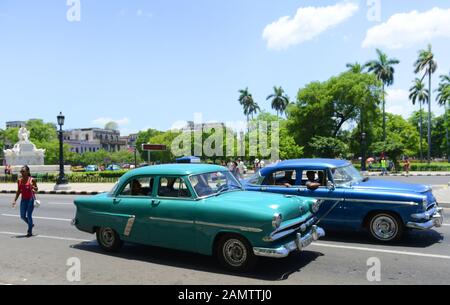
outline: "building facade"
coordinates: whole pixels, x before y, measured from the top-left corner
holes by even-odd
[[[116,130],[103,129],[99,128],[83,128],[81,129],[77,129],[69,130],[64,133],[64,143],[68,144],[72,147],[71,151],[78,153],[93,152],[97,151],[101,149],[105,150],[109,152],[114,152],[124,150],[127,148],[127,141],[121,139],[120,132]]]

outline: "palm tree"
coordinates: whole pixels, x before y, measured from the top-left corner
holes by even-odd
[[[368,68],[368,72],[373,72],[376,76],[382,83],[382,101],[383,123],[383,140],[386,141],[386,126],[385,103],[385,86],[389,86],[393,84],[394,80],[394,75],[395,71],[392,65],[399,64],[400,61],[394,58],[392,59],[388,58],[387,54],[382,52],[380,49],[376,49],[377,54],[379,59],[367,62],[364,66]]]
[[[244,114],[247,118],[247,124],[248,126],[250,115],[253,119],[253,114],[256,114],[260,109],[258,105],[253,99],[252,95],[249,92],[248,87],[244,89],[239,90],[240,95],[238,100],[241,105],[243,106]]]
[[[446,130],[446,137],[447,153],[447,157],[450,163],[449,135],[448,126],[448,105],[450,102],[450,74],[448,75],[440,75],[441,82],[440,80],[439,86],[437,90],[438,93],[436,99],[440,106],[444,105],[445,109],[445,114],[444,114]]]
[[[418,101],[420,110],[419,114],[420,118],[419,122],[420,138],[420,160],[422,161],[423,157],[422,142],[422,134],[423,136],[422,127],[422,103],[427,102],[428,100],[428,91],[423,83],[420,79],[416,78],[414,81],[414,85],[409,89],[409,94],[410,92],[409,98],[414,106],[417,100]]]
[[[347,63],[346,66],[348,68],[348,72],[357,73],[363,73],[364,71],[365,66],[360,64],[361,63],[356,62],[354,63]]]
[[[271,108],[277,111],[277,117],[279,117],[279,115],[284,113],[289,103],[289,98],[288,96],[284,94],[284,89],[283,91],[282,87],[275,87],[277,86],[273,87],[274,93],[268,96],[267,96],[266,100],[270,100],[271,98]]]
[[[431,160],[431,101],[431,74],[435,72],[437,68],[437,64],[434,59],[434,55],[431,49],[432,48],[431,44],[428,44],[428,48],[424,50],[419,50],[419,56],[414,65],[415,69],[415,73],[425,70],[424,78],[427,73],[428,75],[429,85],[428,92],[429,90],[428,103],[428,162],[432,161]]]

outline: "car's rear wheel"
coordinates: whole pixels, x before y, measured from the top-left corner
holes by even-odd
[[[403,224],[399,217],[393,214],[382,212],[371,216],[368,225],[368,227],[370,234],[375,240],[383,242],[390,242],[399,240],[402,236],[404,231]]]
[[[233,234],[228,234],[221,237],[217,244],[216,250],[216,254],[218,259],[222,266],[223,266],[227,269],[238,272],[247,271],[253,268],[256,263],[257,259],[253,252],[253,249],[247,240],[241,236]]]
[[[116,252],[122,247],[123,243],[116,231],[115,232],[112,228],[106,227],[101,227],[97,229],[96,234],[97,240],[102,249],[103,249],[109,252]]]

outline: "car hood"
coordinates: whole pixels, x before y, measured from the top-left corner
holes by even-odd
[[[218,207],[227,208],[235,210],[250,211],[257,213],[268,215],[272,215],[276,213],[281,213],[284,220],[300,217],[310,212],[310,204],[314,199],[296,196],[268,193],[248,191],[232,191],[228,192],[225,192],[216,196],[205,198],[209,203]]]
[[[419,194],[425,193],[431,190],[431,187],[426,185],[420,184],[415,184],[399,182],[390,181],[374,179],[370,179],[365,182],[361,182],[351,185],[356,189],[364,190],[365,189],[372,190],[393,192],[412,193],[421,193]]]

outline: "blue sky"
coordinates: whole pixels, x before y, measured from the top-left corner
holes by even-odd
[[[345,63],[358,61],[363,63],[375,57],[375,48],[379,47],[402,62],[396,68],[394,85],[389,88],[388,110],[407,116],[413,109],[407,98],[407,91],[414,77],[412,66],[418,51],[431,42],[439,68],[432,83],[436,87],[438,75],[450,73],[450,1],[380,0],[380,19],[368,18],[374,6],[368,6],[367,1],[221,0],[166,0],[162,1],[126,0],[81,0],[80,22],[69,22],[66,15],[70,7],[65,0],[0,0],[0,126],[4,128],[5,121],[38,118],[53,122],[60,110],[66,115],[66,128],[101,126],[110,119],[118,121],[123,134],[148,128],[169,129],[175,121],[194,120],[194,113],[202,113],[203,120],[233,122],[244,120],[241,107],[237,101],[239,89],[248,87],[261,108],[270,110],[270,104],[265,99],[274,85],[283,87],[289,96],[294,98],[299,88],[312,81],[322,81],[345,70]],[[444,112],[433,103],[433,110],[437,113]]]

